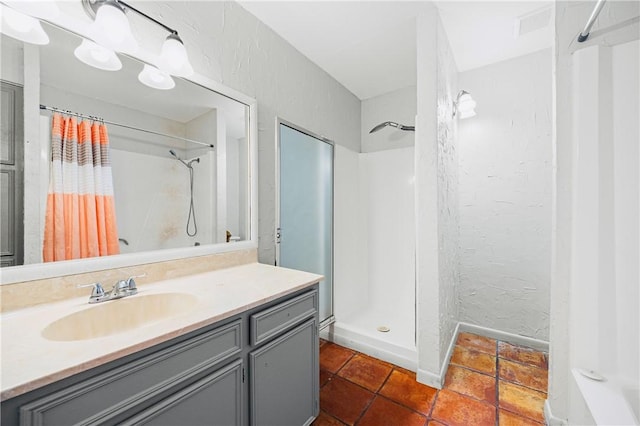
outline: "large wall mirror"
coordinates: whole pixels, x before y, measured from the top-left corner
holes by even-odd
[[[253,163],[252,151],[255,147],[250,119],[255,113],[255,101],[231,91],[197,77],[186,79],[174,77],[175,87],[169,90],[158,90],[141,84],[137,76],[145,64],[129,56],[121,55],[122,69],[115,72],[96,69],[77,60],[73,53],[83,40],[76,34],[49,23],[42,23],[51,41],[45,46],[28,45],[7,36],[1,35],[2,73],[2,206],[1,210],[2,252],[2,283],[8,283],[214,253],[254,247],[251,211]],[[109,167],[112,179],[118,254],[71,260],[44,257],[47,222],[59,220],[51,216],[50,202],[54,176],[52,161],[52,141],[57,134],[52,123],[54,114],[103,126],[108,136]],[[56,172],[64,177],[66,192],[69,179],[66,170]],[[83,169],[83,159],[77,158],[78,168]],[[81,182],[77,191],[83,191]]]

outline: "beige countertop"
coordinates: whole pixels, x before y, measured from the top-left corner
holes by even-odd
[[[91,305],[87,303],[91,289],[87,289],[87,296],[18,310],[0,315],[1,347],[1,373],[0,380],[2,401],[171,339],[253,308],[311,285],[322,279],[320,275],[255,263],[156,282],[138,287],[138,294],[122,299]],[[42,331],[50,324],[70,314],[107,304],[117,304],[121,301],[161,293],[183,293],[197,296],[197,304],[185,313],[152,322],[132,329],[107,336],[75,341],[52,341],[42,337]],[[111,321],[126,323],[127,318],[112,318]]]

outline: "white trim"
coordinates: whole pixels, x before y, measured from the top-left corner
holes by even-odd
[[[447,350],[443,364],[441,367],[440,376],[441,383],[444,385],[444,383],[449,364],[454,351],[458,336],[460,332],[461,324],[462,323],[458,322],[455,327],[454,331]]]
[[[25,265],[15,267],[3,268],[1,272],[1,281],[0,285],[72,275],[154,263],[166,261],[176,260],[249,249],[257,249],[257,243],[250,241],[240,241],[235,243],[226,243],[206,245],[202,246],[150,251],[143,252],[91,258]]]
[[[480,326],[464,322],[458,322],[459,332],[467,332],[483,336],[510,343],[548,352],[549,348],[549,342],[503,331],[487,327]]]
[[[447,370],[456,345],[458,335],[462,324],[459,321],[456,325],[447,349],[444,360],[438,375],[425,370],[418,369],[417,376],[417,381],[435,388],[440,389],[444,386]]]
[[[566,420],[556,417],[552,413],[550,403],[548,399],[546,399],[544,405],[544,414],[545,424],[548,426],[565,426],[569,424]]]
[[[425,370],[418,369],[417,373],[416,378],[418,382],[437,389],[442,389],[443,383],[443,378],[441,375],[437,375]]]
[[[439,374],[435,374],[426,370],[417,369],[417,381],[424,384],[440,389],[443,387],[450,362],[460,332],[467,332],[495,339],[544,351],[548,351],[549,346],[548,342],[499,330],[491,328],[479,326],[464,322],[458,322],[456,326],[450,342]],[[562,425],[562,423],[555,423],[552,425]]]

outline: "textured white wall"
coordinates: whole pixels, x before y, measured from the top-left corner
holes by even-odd
[[[274,230],[275,226],[275,153],[276,117],[280,117],[332,140],[355,151],[360,151],[360,101],[334,79],[301,54],[269,28],[235,2],[210,2],[198,1],[176,2],[167,1],[163,2],[144,2],[139,5],[144,12],[176,28],[184,41],[194,68],[199,73],[256,99],[258,103],[259,243],[259,261],[273,265],[275,258]]]
[[[459,193],[457,120],[453,118],[453,102],[458,91],[458,74],[452,51],[441,20],[438,18],[437,33],[437,59],[438,63],[437,86],[438,193],[439,298],[440,324],[440,361],[441,369],[447,362],[447,350],[453,336],[458,318],[458,303],[456,299],[460,278],[460,269],[459,214],[458,201]]]
[[[391,121],[410,126],[414,126],[416,111],[416,86],[411,86],[385,94],[364,100],[361,105],[361,152],[369,152],[414,146],[414,133],[397,129],[392,127],[387,127],[374,133],[369,133],[374,126],[386,121]]]
[[[438,193],[437,170],[438,165],[436,120],[437,116],[437,83],[433,76],[437,74],[437,25],[438,15],[434,6],[417,16],[417,106],[415,148],[416,256],[417,341],[418,361],[417,377],[419,381],[436,387],[441,386],[439,375],[440,371],[440,351],[438,244],[438,217],[437,200]]]
[[[551,50],[546,50],[461,73],[459,77],[459,88],[469,91],[477,102],[476,117],[459,121],[460,207],[460,255],[459,320],[547,341],[549,334],[549,293],[551,250],[552,109],[551,64]]]
[[[447,353],[455,327],[456,307],[455,293],[458,280],[458,249],[457,176],[456,129],[452,119],[451,102],[456,90],[456,67],[452,57],[448,41],[435,8],[421,13],[417,20],[417,59],[418,63],[417,96],[417,121],[415,151],[416,253],[418,381],[441,388]]]

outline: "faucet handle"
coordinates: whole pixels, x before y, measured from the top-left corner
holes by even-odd
[[[96,299],[101,298],[105,296],[105,292],[103,287],[100,282],[97,282],[93,283],[81,285],[78,285],[77,288],[93,287],[91,295],[91,299]]]
[[[123,280],[118,280],[113,286],[112,292],[119,293],[127,290],[128,288],[128,286],[127,281]]]
[[[134,293],[134,295],[137,291],[137,287],[134,278],[139,278],[144,277],[147,275],[146,273],[134,276],[130,276],[126,281],[128,286],[129,291]]]

